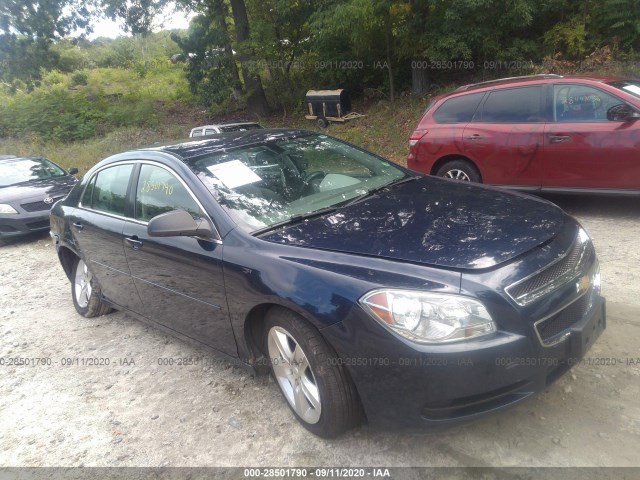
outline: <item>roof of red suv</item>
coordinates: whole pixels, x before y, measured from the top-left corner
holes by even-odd
[[[576,75],[564,76],[556,74],[540,74],[534,75],[502,78],[478,83],[463,85],[452,91],[438,95],[432,99],[431,106],[438,101],[453,95],[476,90],[515,85],[528,82],[544,82],[580,80],[593,81],[602,83],[623,80],[625,79],[621,77],[607,76],[586,76]]]
[[[449,93],[457,93],[472,90],[510,85],[528,82],[538,82],[542,80],[552,81],[583,80],[598,82],[607,82],[619,80],[623,80],[621,77],[605,76],[583,76],[577,75],[565,76],[554,74],[540,74],[536,75],[503,78],[465,85],[464,85]]]

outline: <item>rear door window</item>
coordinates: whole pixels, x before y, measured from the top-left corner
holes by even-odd
[[[133,164],[124,164],[106,168],[98,172],[89,184],[92,191],[87,197],[88,188],[83,197],[82,202],[83,206],[91,208],[98,211],[123,216],[125,216],[126,196],[130,178],[133,168]],[[85,198],[90,204],[85,204]]]
[[[467,123],[471,121],[485,92],[479,93],[464,95],[448,99],[440,106],[434,114],[434,120],[438,123]]]
[[[542,86],[531,86],[527,87],[495,90],[490,92],[483,106],[480,118],[482,123],[536,123],[545,121],[541,105],[541,100]]]

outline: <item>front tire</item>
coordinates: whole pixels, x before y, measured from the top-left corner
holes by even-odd
[[[458,159],[460,160],[452,160],[447,162],[436,171],[436,176],[455,180],[481,183],[481,178],[479,173],[475,166],[466,160]]]
[[[281,308],[275,308],[270,310],[266,317],[265,331],[266,335],[266,350],[269,356],[271,372],[295,416],[306,429],[323,438],[332,438],[357,425],[361,418],[361,408],[355,388],[343,366],[336,361],[337,355],[316,330],[303,319],[291,311]]]
[[[74,306],[77,312],[86,318],[90,318],[108,314],[113,310],[110,307],[101,301],[101,293],[100,289],[94,281],[92,274],[83,260],[78,258],[74,263],[72,270],[72,276],[71,290]]]

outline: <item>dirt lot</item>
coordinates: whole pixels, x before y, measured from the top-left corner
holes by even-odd
[[[274,383],[265,378],[255,378],[210,356],[207,351],[192,347],[118,312],[92,321],[81,318],[73,308],[69,286],[46,234],[14,241],[0,248],[0,357],[51,358],[52,365],[0,366],[0,466],[293,466],[640,466],[640,364],[640,351],[640,203],[639,199],[552,197],[582,222],[594,239],[602,266],[604,291],[608,301],[608,328],[589,353],[592,364],[580,364],[545,392],[517,408],[471,425],[442,433],[381,431],[364,426],[330,442],[312,436],[296,423]],[[201,359],[196,366],[158,365],[158,358],[195,358]],[[81,365],[82,359],[108,359],[109,365]],[[615,365],[596,364],[602,357]]]

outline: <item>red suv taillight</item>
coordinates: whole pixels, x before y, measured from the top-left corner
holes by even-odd
[[[428,133],[428,130],[421,129],[417,129],[410,135],[409,140],[409,144],[410,148],[416,145],[423,136]]]

